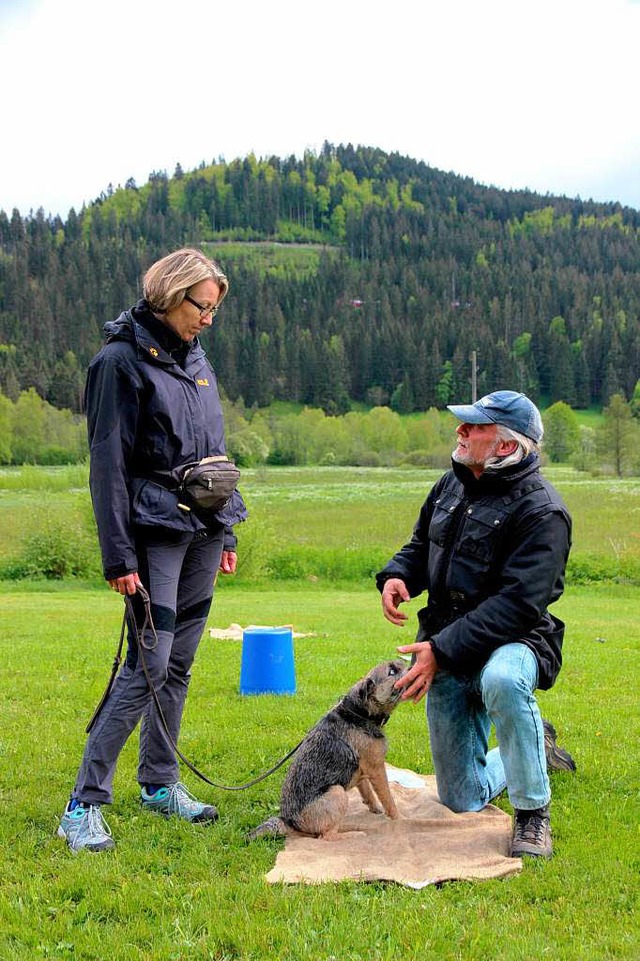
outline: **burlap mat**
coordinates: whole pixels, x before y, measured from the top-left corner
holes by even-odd
[[[350,792],[348,813],[343,826],[344,836],[334,842],[295,835],[287,837],[284,850],[278,853],[274,868],[265,876],[268,883],[317,883],[347,879],[366,881],[382,880],[395,882],[416,889],[448,880],[478,880],[508,876],[521,870],[522,860],[509,857],[512,829],[511,818],[495,806],[489,805],[479,813],[455,814],[438,802],[434,776],[424,776],[388,766],[389,780],[401,817],[394,822],[383,815],[373,815],[364,805],[356,788]]]

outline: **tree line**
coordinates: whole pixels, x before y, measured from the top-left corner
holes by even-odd
[[[0,211],[0,391],[14,402],[31,387],[52,406],[80,412],[85,368],[102,341],[102,325],[138,299],[143,269],[168,250],[190,243],[214,254],[231,279],[231,293],[204,343],[228,397],[252,409],[285,399],[334,414],[346,414],[356,402],[407,413],[469,399],[473,355],[479,393],[506,386],[526,391],[534,400],[580,408],[606,405],[616,393],[629,402],[640,375],[640,213],[627,207],[486,187],[400,155],[373,148],[325,145],[320,152],[296,157],[213,161],[193,171],[153,172],[144,186],[109,187],[98,199],[65,218]],[[277,250],[278,262],[265,261],[264,252]]]
[[[292,410],[246,408],[242,402],[233,403],[223,396],[228,453],[242,467],[259,467],[263,465],[302,466],[311,465],[377,467],[417,466],[442,469],[449,466],[456,422],[453,417],[433,407],[421,414],[402,415],[383,405],[364,411],[350,411],[343,415],[329,415],[319,408]],[[640,474],[640,386],[629,403],[618,393],[604,410],[601,424],[593,428],[580,423],[574,410],[561,400],[543,412],[545,430],[544,457],[552,462],[572,464],[576,469],[591,473]],[[0,393],[0,465],[40,464],[49,466],[85,462],[88,455],[85,417],[51,406],[31,388],[21,393],[15,403]]]

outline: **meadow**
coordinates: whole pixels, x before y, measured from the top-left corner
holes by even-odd
[[[318,467],[264,467],[242,470],[241,489],[251,512],[248,521],[238,527],[239,547],[238,581],[254,583],[258,580],[319,581],[367,581],[409,537],[422,501],[441,471],[422,468]],[[88,471],[85,465],[63,468],[24,467],[0,469],[0,579],[63,575],[101,582],[100,563],[88,492]],[[589,477],[571,467],[546,466],[545,473],[559,489],[574,517],[573,545],[568,572],[569,583],[618,582],[640,584],[640,478]]]
[[[12,471],[0,476],[0,563],[14,571],[24,543],[49,543],[53,558],[77,540],[92,576],[0,582],[0,953],[1,959],[68,958],[116,961],[227,959],[305,961],[394,961],[402,959],[487,959],[637,959],[640,954],[638,915],[640,798],[638,584],[636,577],[640,535],[640,481],[587,480],[570,470],[547,470],[574,513],[576,567],[555,612],[568,623],[564,668],[554,689],[540,694],[541,707],[578,763],[577,774],[553,777],[554,858],[550,863],[525,862],[522,873],[508,880],[452,883],[413,891],[392,885],[363,883],[311,886],[267,885],[263,877],[273,864],[280,840],[245,844],[245,832],[277,808],[282,771],[246,792],[225,793],[201,784],[185,772],[189,789],[220,807],[220,822],[206,829],[141,813],[137,801],[135,736],[123,751],[116,780],[116,800],[106,815],[118,844],[114,853],[73,857],[54,834],[85,743],[84,727],[106,682],[122,619],[122,602],[105,588],[94,568],[90,515],[83,476],[32,470],[27,481]],[[240,643],[203,638],[183,724],[182,749],[216,781],[237,785],[262,772],[284,754],[363,672],[413,634],[418,601],[409,604],[410,622],[403,632],[384,621],[370,575],[407,537],[422,498],[438,472],[273,468],[243,473],[243,488],[253,516],[240,533],[244,564],[236,579],[220,579],[208,625],[290,623],[307,637],[295,641],[297,692],[289,697],[239,695]],[[402,705],[387,727],[390,762],[430,774],[423,706]]]

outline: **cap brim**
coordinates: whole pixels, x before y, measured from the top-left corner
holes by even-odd
[[[473,424],[491,424],[496,421],[488,415],[484,410],[474,405],[447,405],[447,409],[451,411],[460,421]]]

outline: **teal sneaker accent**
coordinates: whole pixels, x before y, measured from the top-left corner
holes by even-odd
[[[71,851],[75,854],[84,849],[93,852],[97,852],[114,849],[115,845],[111,832],[101,812],[99,805],[80,805],[71,810],[67,807],[64,812],[57,832],[58,836],[66,840]]]
[[[141,791],[141,804],[144,809],[169,817],[175,815],[187,821],[196,823],[207,822],[212,822],[218,819],[218,813],[215,807],[198,801],[186,788],[181,782],[159,788],[154,794],[148,794],[144,787]]]

